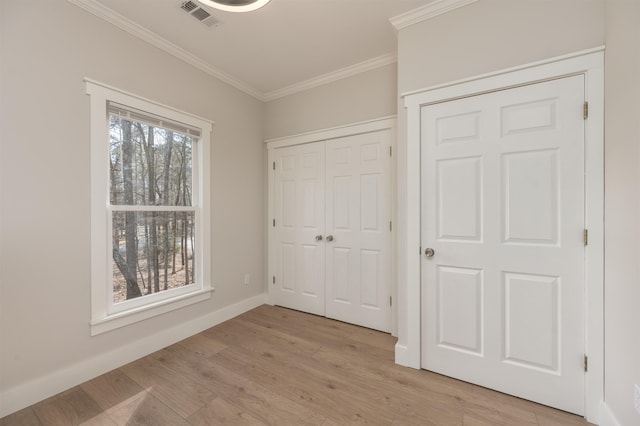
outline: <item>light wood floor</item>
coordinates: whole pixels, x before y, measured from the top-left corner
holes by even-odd
[[[0,420],[0,426],[19,425],[216,425],[220,424],[321,425],[370,424],[379,425],[463,425],[467,426],[532,425],[548,426],[589,424],[582,418],[432,373],[397,366],[393,362],[394,338],[386,334],[299,312],[265,305],[231,320]]]

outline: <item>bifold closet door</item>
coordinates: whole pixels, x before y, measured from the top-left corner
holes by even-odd
[[[390,222],[391,208],[390,191],[391,187],[390,160],[391,130],[387,130],[276,149],[273,158],[273,229],[270,245],[273,275],[269,287],[269,299],[274,304],[388,332],[391,327],[391,258],[390,254],[391,236]]]
[[[391,131],[380,131],[326,141],[326,232],[330,237],[326,239],[326,316],[332,318],[388,332],[391,326],[390,291],[391,266],[390,257],[391,234],[390,155]]]
[[[325,246],[324,242],[325,222],[325,179],[324,142],[307,144],[279,149],[275,152],[274,201],[274,240],[271,245],[275,268],[270,290],[270,294],[277,305],[299,310],[319,315],[325,315]]]

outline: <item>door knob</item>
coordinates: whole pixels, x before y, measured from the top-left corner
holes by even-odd
[[[425,251],[425,256],[430,258],[434,256],[435,254],[435,252],[433,248],[426,248]]]
[[[332,235],[328,235],[326,238],[327,241],[329,242],[333,241],[334,237]]]
[[[322,241],[323,237],[322,235],[316,235],[315,238],[316,241]]]

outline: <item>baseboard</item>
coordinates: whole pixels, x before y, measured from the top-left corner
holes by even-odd
[[[410,350],[409,352],[409,348],[396,342],[395,349],[395,363],[407,367],[417,369],[421,368],[420,362]]]
[[[595,422],[600,426],[622,426],[615,417],[613,413],[606,403],[603,400],[600,404],[600,408],[599,419]]]
[[[396,343],[395,348],[395,363],[402,366],[410,367],[410,364],[408,360],[408,349],[406,346]]]
[[[11,388],[0,393],[0,418],[36,403],[49,397],[78,385],[84,382],[177,342],[230,319],[265,303],[265,294],[260,294],[179,325],[159,332],[108,352],[53,372],[47,375]]]

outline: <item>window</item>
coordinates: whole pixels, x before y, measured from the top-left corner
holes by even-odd
[[[210,270],[209,193],[209,172],[208,165],[211,122],[91,81],[85,81],[91,99],[92,283],[92,335],[107,331],[210,298],[212,291]]]

